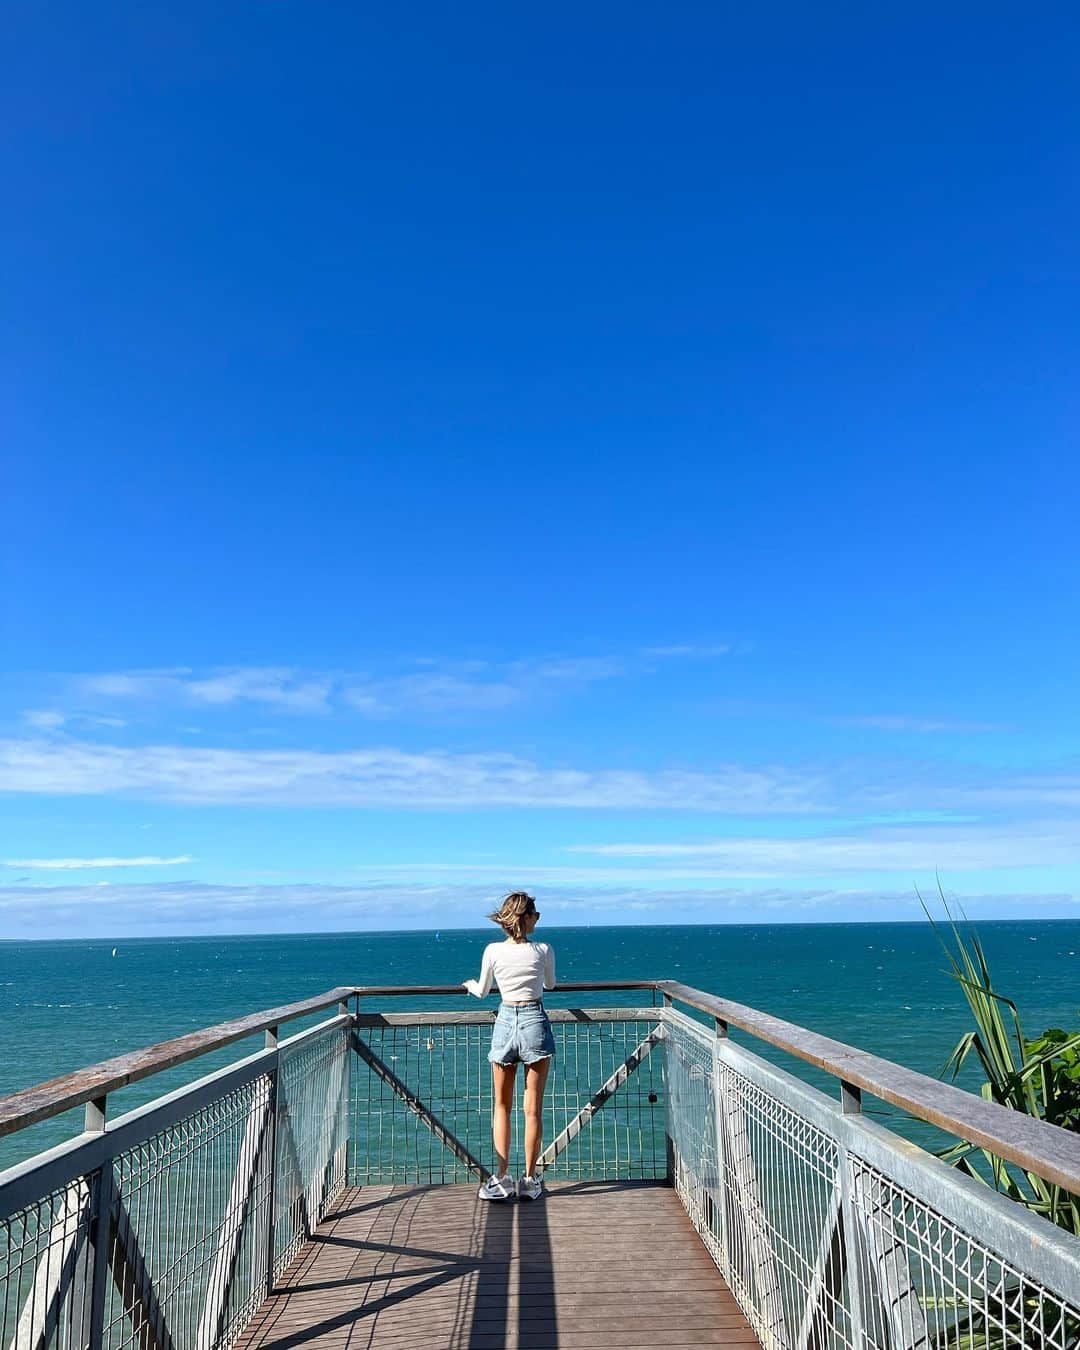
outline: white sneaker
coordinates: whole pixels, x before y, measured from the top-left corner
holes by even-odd
[[[538,1176],[522,1176],[518,1184],[517,1193],[519,1198],[525,1200],[536,1200],[540,1198],[543,1192],[542,1182]]]
[[[513,1179],[508,1174],[500,1178],[492,1175],[479,1188],[478,1194],[481,1199],[500,1202],[512,1199],[515,1193]]]

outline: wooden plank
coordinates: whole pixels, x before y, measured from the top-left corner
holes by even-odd
[[[349,991],[362,999],[394,997],[447,996],[471,998],[462,985],[442,985],[383,986],[357,986]],[[660,982],[652,980],[627,980],[619,981],[559,982],[555,990],[546,992],[557,994],[576,992],[595,992],[600,993],[632,990],[651,991],[659,987]]]
[[[913,1115],[1016,1164],[1073,1193],[1080,1193],[1080,1137],[1075,1133],[989,1101],[954,1086],[742,1004],[721,998],[674,981],[657,981],[657,988],[671,997],[729,1023]]]
[[[653,1183],[625,1183],[601,1187],[555,1182],[539,1203],[494,1206],[478,1201],[474,1186],[386,1187],[348,1191],[236,1345],[236,1350],[424,1350],[434,1347],[519,1347],[523,1350],[584,1347],[727,1346],[752,1349],[758,1341],[702,1245],[672,1189]]]
[[[353,993],[352,988],[337,988],[317,997],[251,1014],[134,1051],[0,1098],[0,1137],[107,1094],[127,1085],[288,1021],[309,1015],[348,999]]]

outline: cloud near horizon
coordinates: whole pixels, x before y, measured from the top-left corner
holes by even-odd
[[[357,885],[214,885],[197,883],[98,885],[0,886],[0,922],[6,935],[24,937],[53,937],[59,925],[68,939],[242,933],[302,933],[418,929],[485,928],[485,914],[502,890],[490,885],[389,885],[384,883]],[[634,923],[691,923],[846,922],[853,905],[866,920],[920,921],[923,915],[913,892],[827,889],[672,889],[662,893],[632,887],[543,891],[545,920],[550,927]],[[1008,918],[1020,899],[1029,915],[1048,918],[1080,916],[1080,897],[1062,891],[1021,896],[990,893],[964,896],[963,904],[969,918]]]

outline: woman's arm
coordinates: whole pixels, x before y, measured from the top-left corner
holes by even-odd
[[[544,988],[549,990],[554,989],[556,981],[555,974],[555,961],[553,949],[550,945],[546,945],[544,977]]]
[[[491,991],[494,976],[491,946],[485,948],[483,955],[479,980],[467,980],[462,983],[468,992],[478,998],[484,998]]]

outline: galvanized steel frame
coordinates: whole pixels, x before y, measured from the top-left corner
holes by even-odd
[[[910,1106],[925,1118],[963,1126],[963,1101],[949,1088],[941,1108],[931,1104],[930,1080],[752,1010],[671,982],[611,982],[609,989],[651,989],[664,995],[665,1008],[551,1009],[554,1023],[651,1023],[649,1032],[546,1148],[542,1160],[549,1164],[665,1038],[688,1036],[712,1058],[711,1109],[715,1173],[710,1179],[707,1243],[722,1270],[741,1240],[753,1261],[748,1313],[767,1350],[824,1350],[838,1340],[896,1350],[925,1350],[934,1340],[902,1247],[884,1210],[897,1189],[1072,1309],[1080,1306],[1080,1242],[868,1119],[859,1112],[862,1087]],[[436,985],[426,988],[334,990],[339,1015],[280,1043],[268,1013],[222,1025],[209,1049],[239,1038],[238,1027],[266,1029],[267,1048],[107,1123],[105,1099],[60,1081],[56,1102],[83,1093],[88,1128],[81,1136],[0,1174],[0,1223],[53,1196],[55,1235],[48,1234],[32,1297],[15,1327],[9,1350],[43,1350],[55,1343],[65,1294],[77,1285],[63,1350],[99,1350],[107,1291],[112,1280],[133,1323],[138,1350],[219,1350],[226,1341],[226,1302],[262,1161],[269,1157],[270,1197],[265,1249],[266,1289],[296,1242],[275,1260],[275,1188],[279,1152],[292,1177],[298,1241],[308,1236],[349,1165],[341,1127],[349,1106],[351,1053],[343,1053],[328,1070],[327,1101],[305,1174],[290,1119],[279,1098],[283,1057],[338,1034],[473,1173],[483,1170],[478,1160],[359,1035],[366,1028],[490,1025],[491,1011],[360,1013],[359,996],[460,992]],[[192,1346],[178,1344],[159,1299],[114,1174],[114,1160],[170,1127],[265,1078],[270,1097],[251,1101],[225,1213],[213,1252],[207,1299]],[[817,1239],[804,1305],[792,1319],[784,1300],[743,1103],[722,1086],[731,1073],[831,1141],[839,1157]],[[726,1033],[731,1022],[826,1069],[841,1081],[837,1102],[731,1041]],[[1011,1148],[1032,1171],[1040,1171],[1038,1148],[1046,1139],[1045,1175],[1079,1176],[1061,1131],[1028,1123],[1023,1144]],[[972,1134],[1004,1140],[1008,1130],[1000,1109],[972,1099]],[[680,1185],[677,1121],[669,1124],[670,1179]],[[715,1016],[712,1028],[670,1006],[674,998]],[[278,1010],[292,1017],[335,1000],[327,996]],[[118,1068],[86,1072],[86,1082],[120,1081]],[[845,1299],[843,1335],[830,1321],[829,1307]],[[31,1090],[34,1119],[47,1112],[43,1093]],[[168,1043],[173,1063],[193,1038]],[[146,1075],[149,1052],[126,1080]]]
[[[886,1188],[895,1187],[996,1260],[1016,1269],[1034,1297],[1041,1291],[1064,1306],[1067,1317],[1080,1319],[1080,1241],[861,1114],[857,1097],[845,1091],[836,1101],[730,1040],[723,1021],[710,1028],[668,1005],[663,1012],[669,1047],[673,1036],[688,1037],[712,1058],[717,1157],[706,1180],[719,1210],[720,1240],[711,1224],[702,1223],[696,1198],[686,1193],[683,1201],[767,1350],[811,1350],[845,1341],[823,1312],[827,1298],[841,1299],[845,1273],[851,1345],[888,1345],[894,1350],[923,1350],[935,1342],[913,1281],[907,1255],[886,1212]],[[729,1070],[834,1142],[838,1163],[806,1298],[794,1337],[772,1292],[777,1284],[768,1275],[775,1260],[761,1216],[757,1164],[739,1140],[741,1106],[722,1088],[723,1069]],[[756,1288],[747,1293],[729,1262],[737,1243],[728,1229],[739,1223],[743,1241],[754,1251]],[[680,1187],[685,1176],[682,1159],[674,1158],[674,1182]],[[724,1192],[725,1177],[737,1181],[735,1199]],[[946,1264],[950,1254],[935,1249],[932,1259]],[[669,1130],[675,1139],[681,1135],[677,1119]],[[681,1108],[669,1095],[669,1111]]]
[[[266,1095],[253,1094],[226,1205],[210,1258],[206,1298],[191,1350],[212,1350],[222,1344],[227,1305],[258,1175],[269,1170],[269,1190],[273,1197],[278,1084],[285,1057],[351,1028],[351,1014],[345,1012],[205,1077],[106,1123],[100,1111],[101,1128],[88,1130],[73,1139],[0,1174],[0,1225],[54,1196],[63,1197],[51,1231],[37,1234],[38,1266],[7,1350],[40,1350],[56,1341],[60,1309],[68,1299],[81,1305],[71,1314],[71,1346],[96,1350],[101,1346],[108,1289],[114,1286],[122,1312],[131,1320],[137,1350],[179,1350],[118,1183],[114,1164],[154,1138],[246,1088],[266,1081],[271,1087]],[[329,1125],[316,1153],[317,1178],[306,1186],[319,1185],[329,1164],[330,1140],[343,1132]],[[274,1278],[272,1231],[266,1245],[266,1289]],[[305,1237],[322,1212],[313,1214],[310,1193],[304,1211]],[[348,1100],[347,1077],[338,1092],[334,1113],[339,1118]],[[349,1061],[343,1058],[343,1078]]]

